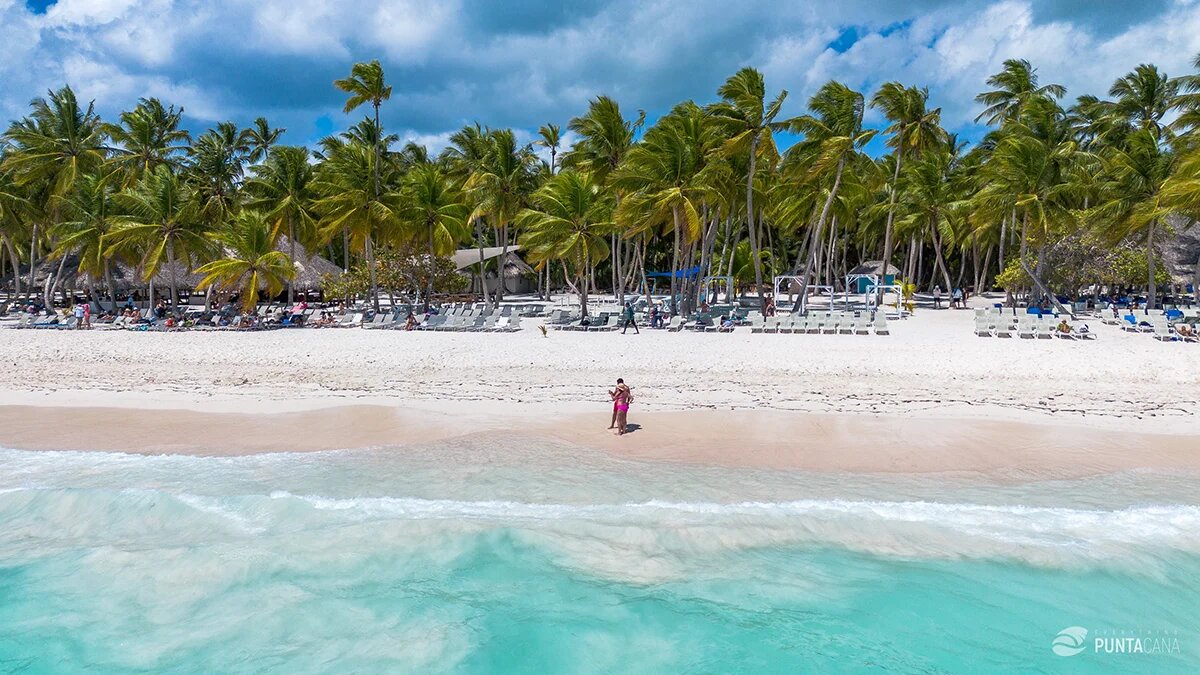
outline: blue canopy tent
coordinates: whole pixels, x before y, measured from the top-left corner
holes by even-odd
[[[647,272],[646,277],[651,280],[652,287],[649,293],[651,295],[657,294],[657,279],[670,279],[673,277],[676,279],[692,279],[700,276],[701,268],[699,265],[688,269],[677,270],[673,272]]]

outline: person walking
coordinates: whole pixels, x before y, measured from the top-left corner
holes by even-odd
[[[635,330],[635,334],[641,334],[636,323],[634,310],[630,302],[626,302],[624,306],[623,315],[623,323],[622,334],[625,334],[628,328],[632,326]]]

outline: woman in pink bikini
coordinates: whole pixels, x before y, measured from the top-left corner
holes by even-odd
[[[622,435],[626,432],[628,407],[632,401],[632,396],[630,388],[619,378],[615,389],[609,392],[614,402],[614,409],[615,421],[617,426],[616,435]]]

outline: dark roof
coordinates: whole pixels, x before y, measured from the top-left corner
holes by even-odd
[[[849,271],[848,275],[880,275],[883,264],[881,260],[874,260],[872,261],[866,261]],[[893,265],[889,265],[886,274],[894,276],[900,274],[900,270]]]

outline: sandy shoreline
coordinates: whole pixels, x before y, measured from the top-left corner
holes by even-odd
[[[551,438],[631,457],[707,464],[859,471],[965,471],[1074,476],[1139,467],[1200,469],[1200,346],[1164,343],[1097,324],[1097,340],[1085,342],[982,339],[971,335],[971,312],[928,312],[895,324],[890,337],[670,334],[660,331],[627,336],[591,333],[437,334],[352,329],[255,333],[0,331],[0,447],[231,454],[384,446],[395,447],[471,434],[491,434],[498,438]],[[641,427],[623,440],[608,435],[605,388],[619,375],[633,385],[637,398],[630,420]]]
[[[550,439],[627,458],[724,466],[875,473],[970,473],[999,478],[1066,478],[1142,468],[1200,471],[1196,436],[1097,430],[1077,426],[948,418],[914,419],[882,416],[813,414],[781,411],[648,411],[633,414],[634,431],[621,439],[606,431],[603,409],[586,414],[570,407],[528,404],[501,411],[460,403],[406,405],[352,405],[277,412],[244,413],[206,410],[202,404],[184,408],[135,409],[131,407],[44,406],[0,405],[0,447],[35,450],[115,451],[145,454],[179,454],[229,456],[276,452],[302,452],[372,447],[403,453],[405,446],[476,436],[501,444]]]

